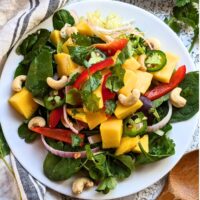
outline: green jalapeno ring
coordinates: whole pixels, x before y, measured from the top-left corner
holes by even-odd
[[[134,137],[138,135],[142,135],[146,131],[147,127],[147,119],[144,115],[143,113],[139,112],[140,113],[135,113],[137,114],[133,115],[138,117],[135,119],[133,119],[130,117],[126,119],[125,118],[124,124],[124,128],[123,133],[125,136]]]
[[[159,50],[149,50],[146,55],[147,55],[146,59],[145,60],[145,66],[147,67],[147,71],[152,72],[158,71],[160,70],[166,65],[167,61],[166,54],[163,52]]]

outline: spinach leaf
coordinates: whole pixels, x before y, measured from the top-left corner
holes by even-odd
[[[73,33],[71,36],[71,37],[73,41],[73,43],[77,44],[75,45],[84,46],[90,46],[92,44],[91,39],[91,38],[85,35],[82,35],[78,33],[77,34]]]
[[[199,108],[199,72],[195,71],[197,72],[189,72],[186,76],[185,78],[179,86],[180,87],[182,88],[181,96],[183,96],[187,101],[186,105],[182,108],[174,108],[173,106],[173,113],[170,122],[178,122],[190,119],[193,116],[198,112]]]
[[[63,28],[66,23],[72,25],[72,27],[75,23],[75,20],[74,19],[70,13],[69,11],[62,9],[54,13],[53,18],[53,25],[54,29],[55,29],[59,30]]]
[[[71,105],[80,105],[82,101],[81,98],[81,96],[80,91],[75,88],[72,88],[66,95],[65,102]]]
[[[16,51],[18,54],[25,55],[31,51],[40,48],[46,44],[49,39],[50,35],[50,32],[48,30],[44,29],[40,29],[38,30],[34,33],[27,36],[27,38],[25,38],[21,44],[17,47]]]
[[[20,75],[27,75],[29,68],[28,66],[24,65],[21,63],[19,63],[19,64],[15,71],[14,78]]]
[[[154,162],[159,160],[170,156],[174,154],[175,152],[175,145],[172,139],[169,138],[166,134],[166,133],[162,136],[160,136],[154,133],[151,133],[149,136],[149,149],[150,147],[149,153],[145,152],[141,144],[139,142],[139,146],[142,152],[142,154],[138,155],[136,158],[136,165],[146,164]],[[163,129],[164,132],[164,130],[168,132],[169,130],[169,126],[165,129]]]
[[[109,115],[112,115],[114,113],[116,106],[116,101],[112,100],[106,100],[105,105],[106,108],[105,113]]]
[[[40,53],[34,59],[31,64],[28,72],[27,79],[25,85],[27,89],[31,92],[33,96],[42,97],[48,92],[48,86],[46,82],[47,77],[53,77],[52,56],[49,49],[42,49]]]
[[[68,179],[80,170],[80,166],[81,162],[80,159],[61,158],[50,153],[48,153],[43,165],[43,169],[46,176],[51,180],[56,181],[60,181]]]
[[[3,134],[3,131],[0,124],[0,158],[2,158],[9,154],[10,152],[9,146],[7,144]]]
[[[94,48],[90,46],[91,47],[79,46],[68,46],[70,57],[71,55],[72,60],[76,63],[80,65],[85,66],[85,65],[84,61],[89,59],[91,53],[94,49]]]
[[[38,134],[35,133],[29,129],[27,124],[26,123],[22,123],[19,127],[18,130],[18,134],[20,138],[24,139],[26,143],[32,143],[37,138]]]

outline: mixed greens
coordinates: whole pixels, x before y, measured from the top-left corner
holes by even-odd
[[[198,112],[199,97],[199,72],[186,72],[186,65],[176,68],[179,59],[176,55],[161,50],[159,41],[155,38],[145,38],[143,33],[138,29],[134,27],[132,22],[124,23],[119,16],[113,14],[103,19],[98,11],[89,14],[85,17],[80,18],[67,10],[58,10],[53,17],[53,24],[54,30],[41,29],[27,36],[17,48],[17,54],[25,56],[19,64],[15,72],[12,87],[14,93],[9,100],[12,107],[25,118],[18,130],[19,136],[29,144],[41,136],[42,143],[48,152],[43,165],[44,174],[53,181],[63,181],[77,174],[82,174],[91,183],[89,187],[95,184],[97,192],[107,193],[116,187],[117,182],[130,176],[134,170],[142,165],[154,162],[175,154],[175,143],[167,136],[172,127],[170,123],[187,120]],[[73,185],[72,189],[75,194],[83,192],[75,190]],[[0,137],[0,150],[2,141]]]

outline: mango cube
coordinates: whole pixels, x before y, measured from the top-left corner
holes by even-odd
[[[125,96],[129,96],[130,95],[132,90],[136,87],[137,77],[136,73],[128,69],[125,71],[124,80],[124,85],[119,91],[119,93],[125,95]]]
[[[104,110],[101,110],[97,112],[86,112],[86,119],[90,130],[94,129],[94,128],[102,123],[107,120],[107,117]]]
[[[60,77],[64,75],[68,76],[74,72],[77,68],[77,64],[74,63],[71,58],[70,55],[69,55],[65,53],[57,53],[59,54],[55,54],[54,57],[55,61],[57,65],[57,70],[59,78]]]
[[[85,123],[87,123],[86,115],[83,109],[84,108],[74,108],[70,109],[67,109],[67,113],[74,119],[81,121]]]
[[[37,109],[39,105],[33,100],[33,97],[31,93],[24,87],[20,92],[14,94],[9,100],[10,105],[20,114],[24,116],[26,119],[30,118]]]
[[[128,69],[134,71],[140,68],[140,64],[134,57],[130,57],[132,58],[127,59],[122,66],[124,69]]]
[[[57,46],[58,43],[62,41],[62,39],[60,35],[60,31],[59,30],[56,30],[52,31],[50,35],[50,39],[55,46]]]
[[[92,30],[85,20],[80,20],[78,24],[76,25],[76,29],[77,28],[79,33],[85,35],[89,36],[93,36],[94,34]]]
[[[100,130],[102,141],[102,147],[103,149],[110,148],[115,148],[119,147],[121,139],[123,128],[123,124],[122,120],[120,120],[116,118],[112,117],[113,118],[110,118],[106,121],[101,124],[100,126]]]
[[[162,69],[156,72],[151,73],[153,74],[153,78],[161,82],[165,83],[169,83],[170,80],[174,70],[176,66],[178,61],[179,61],[179,57],[171,53],[167,52],[166,53],[167,62],[166,64]]]
[[[137,89],[143,94],[147,91],[151,84],[151,83],[153,76],[151,73],[145,72],[139,70],[135,70],[136,76],[137,76],[137,80],[134,86]]]
[[[117,106],[114,113],[117,118],[119,119],[123,119],[134,113],[141,107],[142,107],[143,104],[139,99],[136,103],[131,106],[125,107],[127,106],[124,106],[118,102],[117,105]]]
[[[149,150],[149,136],[147,135],[145,135],[139,139],[139,143],[140,142],[142,146],[146,153],[147,152],[148,154]],[[139,145],[137,144],[133,149],[132,151],[136,153],[141,153],[141,151]]]
[[[72,40],[72,38],[68,38],[68,40],[63,44],[62,49],[64,53],[69,54],[68,46],[74,46],[74,44]]]
[[[135,136],[137,137],[122,137],[121,140],[120,146],[118,147],[115,153],[116,156],[118,156],[129,152],[138,144],[139,140],[139,136]]]

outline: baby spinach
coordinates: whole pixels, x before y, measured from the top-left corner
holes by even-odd
[[[48,153],[46,157],[43,165],[43,169],[45,174],[50,180],[57,181],[61,181],[65,180],[69,178],[75,174],[80,170],[81,161],[80,159],[62,158],[54,155],[50,153]]]
[[[141,144],[139,143],[140,148],[142,152],[142,154],[138,155],[136,158],[136,165],[146,164],[154,162],[159,160],[170,156],[174,154],[175,152],[175,145],[172,139],[169,138],[166,134],[166,133],[162,136],[160,136],[154,133],[151,133],[149,136],[149,153],[145,152]],[[168,125],[165,129],[162,130],[168,132],[170,128]]]
[[[9,154],[10,152],[9,146],[8,146],[4,137],[3,132],[0,124],[0,158],[2,158]]]
[[[18,130],[18,134],[20,138],[24,139],[26,143],[31,143],[37,138],[38,134],[35,133],[29,129],[27,123],[23,123],[19,126]]]
[[[115,177],[111,176],[110,177],[106,177],[102,182],[101,181],[96,190],[96,191],[101,192],[103,192],[105,194],[109,193],[109,191],[114,189],[116,187],[117,183],[117,181]]]
[[[19,64],[15,71],[14,78],[20,75],[27,75],[29,68],[30,67],[26,67],[28,66],[21,64],[23,63],[19,63]]]
[[[180,87],[182,88],[181,96],[183,96],[187,101],[186,105],[182,108],[174,108],[173,106],[173,113],[170,121],[173,122],[178,122],[190,119],[193,116],[198,112],[199,108],[199,72],[195,71],[196,72],[191,72],[187,73],[185,78],[179,86]]]
[[[32,96],[43,97],[48,91],[48,86],[46,82],[47,77],[53,77],[52,56],[49,49],[43,48],[39,54],[34,59],[31,64],[28,72],[27,79],[25,85],[28,90],[34,95]]]
[[[72,27],[75,23],[75,20],[74,19],[70,13],[69,11],[62,9],[54,13],[53,18],[53,25],[54,29],[55,29],[59,30],[63,28],[66,23],[72,25]]]

